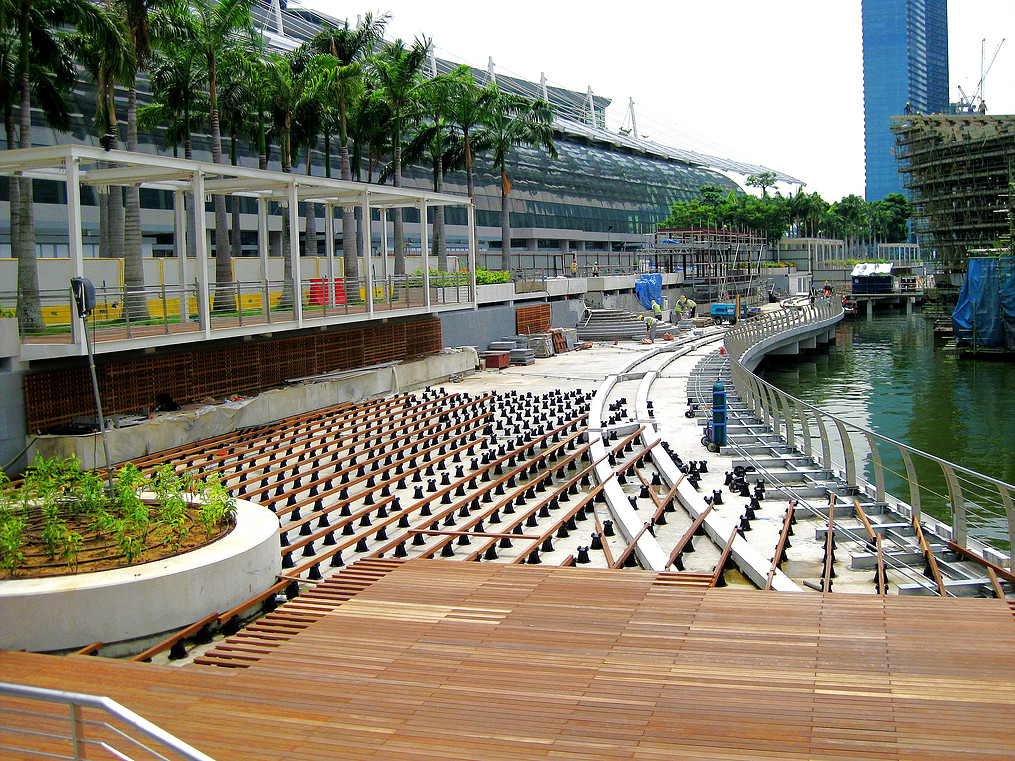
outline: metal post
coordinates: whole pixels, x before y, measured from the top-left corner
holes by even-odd
[[[371,217],[368,192],[363,192],[361,198],[361,223],[360,227],[361,247],[364,257],[366,310],[367,314],[372,316],[374,312],[373,283],[372,254]]]
[[[201,171],[193,172],[193,209],[195,240],[195,245],[198,273],[198,292],[197,296],[200,327],[206,338],[210,338],[211,334],[210,311],[210,293],[208,273],[207,240],[207,235],[205,215],[205,206],[204,177]]]
[[[422,271],[424,295],[423,306],[427,309],[431,308],[430,278],[429,273],[429,257],[428,253],[429,245],[427,226],[427,206],[425,200],[420,202],[419,208],[420,216],[420,238]]]
[[[79,167],[76,159],[69,157],[65,160],[68,226],[69,253],[73,268],[73,276],[78,277],[84,277],[83,264],[82,219],[81,217]],[[72,341],[78,344],[80,352],[81,336],[73,334],[73,320],[71,320],[72,328]],[[71,305],[73,310],[73,299]]]
[[[297,187],[295,182],[289,184],[288,189],[289,208],[288,210],[290,225],[289,246],[290,250],[288,254],[291,260],[294,283],[293,288],[293,301],[294,317],[297,325],[302,325],[303,320],[302,305],[302,286],[299,245],[299,220]]]
[[[177,258],[179,304],[178,311],[181,325],[186,323],[189,319],[189,298],[187,290],[187,267],[188,249],[186,215],[185,203],[186,195],[184,191],[174,191],[174,247]]]
[[[69,704],[69,711],[72,757],[73,761],[81,761],[84,757],[80,733],[81,707],[75,704]]]
[[[110,497],[114,492],[114,488],[111,464],[104,419],[99,392],[91,340],[88,335],[87,324],[87,315],[80,317],[84,323],[84,330],[86,346],[93,389],[94,399],[96,406],[107,471],[107,480]]]
[[[380,220],[380,235],[382,262],[382,268],[384,280],[389,306],[393,306],[395,285],[392,280],[389,268],[389,252],[387,234],[387,209],[383,207],[379,208]]]
[[[466,207],[467,215],[469,238],[469,247],[468,262],[469,276],[470,300],[478,309],[478,298],[476,276],[478,244],[478,235],[476,227],[476,218],[474,205],[470,202]]]
[[[268,199],[259,196],[257,202],[258,224],[258,248],[261,280],[263,284],[263,309],[267,322],[271,323],[269,281],[268,270],[269,240],[267,214]]]
[[[325,246],[328,268],[328,272],[327,287],[325,288],[324,303],[326,316],[328,312],[327,308],[329,304],[336,307],[335,300],[335,287],[336,283],[335,272],[334,249],[334,205],[329,203],[324,205],[326,210],[325,223]]]

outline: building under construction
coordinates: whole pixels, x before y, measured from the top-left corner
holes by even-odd
[[[726,299],[738,294],[747,296],[763,285],[770,292],[770,285],[762,282],[762,260],[766,258],[765,252],[766,244],[765,237],[758,232],[708,228],[661,229],[656,233],[652,247],[649,252],[658,270],[670,272],[683,271],[684,283],[693,286],[694,299],[709,301]]]
[[[918,235],[926,248],[936,248],[940,271],[947,272],[965,272],[969,251],[1011,244],[1011,197],[1009,191],[1015,159],[1015,116],[959,115],[910,115],[891,118],[891,128],[896,137],[896,156],[900,171],[906,175]]]

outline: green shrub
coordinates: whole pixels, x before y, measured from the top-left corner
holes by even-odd
[[[193,524],[189,507],[196,499],[205,501],[198,510],[198,519],[207,535],[235,516],[235,501],[216,475],[202,482],[189,473],[178,473],[168,464],[148,476],[132,464],[125,465],[115,474],[114,493],[110,496],[99,473],[83,471],[78,459],[37,458],[26,472],[19,489],[13,489],[6,475],[0,472],[0,567],[13,576],[25,562],[25,550],[32,541],[41,545],[50,559],[58,558],[75,570],[84,541],[80,528],[113,542],[128,564],[138,559],[154,539],[174,550],[179,548]],[[155,493],[155,505],[151,506],[139,495],[143,492]]]

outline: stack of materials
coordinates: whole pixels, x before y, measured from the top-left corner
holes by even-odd
[[[535,353],[533,349],[529,347],[528,340],[529,336],[523,337],[505,337],[498,341],[491,342],[489,346],[489,352],[495,352],[508,351],[511,365],[530,365],[534,364],[535,358]]]
[[[535,352],[530,348],[516,348],[510,352],[511,365],[533,365],[535,362]]]
[[[536,357],[541,358],[546,358],[554,356],[556,352],[553,338],[551,333],[539,333],[526,336],[528,348],[532,349]]]
[[[621,339],[641,340],[647,334],[645,322],[639,319],[637,314],[618,309],[587,309],[577,327],[577,338],[581,341],[597,340],[601,341]],[[660,321],[657,325],[657,336],[668,332],[676,332],[676,328],[668,322]]]

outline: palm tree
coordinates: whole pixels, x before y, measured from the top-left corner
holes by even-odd
[[[215,163],[224,164],[218,98],[218,77],[220,60],[231,50],[255,46],[259,38],[253,26],[251,15],[252,0],[193,0],[188,6],[180,6],[176,13],[178,22],[188,30],[189,44],[206,62],[212,159]],[[235,306],[232,289],[232,258],[229,248],[226,204],[224,195],[214,194],[213,199],[215,218],[216,294],[213,309],[233,310]]]
[[[124,58],[131,63],[128,91],[126,147],[128,151],[138,151],[138,135],[137,74],[148,69],[152,59],[153,10],[167,4],[167,0],[115,0],[122,13],[122,18],[125,29],[126,54]],[[125,293],[124,304],[133,319],[147,319],[149,315],[144,291],[145,287],[142,254],[142,235],[140,215],[140,194],[138,185],[130,185],[125,188],[124,249],[124,277]],[[171,5],[176,0],[168,0]]]
[[[338,110],[338,116],[341,152],[341,180],[352,180],[349,145],[349,113],[353,105],[358,101],[363,89],[362,63],[371,53],[382,37],[384,29],[390,16],[386,13],[376,17],[368,13],[356,29],[350,29],[347,21],[338,27],[325,26],[311,42],[311,46],[320,53],[329,55],[336,63],[330,75],[329,100]],[[354,222],[355,214],[351,208],[342,206],[343,261],[345,281],[353,283],[358,279],[357,239]],[[326,131],[326,158],[328,165],[326,174],[330,177],[330,148]]]
[[[283,172],[291,172],[294,149],[294,122],[301,108],[315,99],[324,86],[327,68],[333,66],[333,59],[327,56],[312,56],[307,46],[303,46],[287,54],[269,53],[264,60],[261,84],[267,94],[273,119],[280,136]],[[291,263],[288,253],[288,235],[297,235],[298,231],[289,229],[289,215],[284,213],[282,222],[283,242],[283,258],[285,271],[282,297],[280,303],[287,306],[292,304],[295,293]]]
[[[66,87],[73,79],[74,71],[72,63],[60,46],[45,44],[47,38],[43,38],[32,57],[30,74],[33,92],[37,102],[48,122],[58,128],[65,128],[69,120],[67,102],[65,98]],[[13,26],[0,26],[0,99],[2,103],[6,145],[8,149],[18,148],[18,137],[14,113],[15,105],[20,102],[21,92],[19,75],[20,55],[20,38]],[[10,181],[8,185],[11,233],[12,245],[21,239],[18,210],[20,206],[20,182]]]
[[[64,25],[74,25],[79,31],[105,38],[111,46],[116,44],[116,32],[98,6],[86,0],[6,0],[4,9],[7,20],[14,18],[18,36],[18,68],[20,132],[20,148],[29,148],[32,144],[32,73],[36,60],[52,60],[54,51],[61,49],[59,38]],[[15,183],[19,189],[12,193],[12,232],[17,229],[17,237],[12,239],[13,252],[18,261],[18,316],[23,331],[37,331],[43,327],[39,288],[34,226],[34,200],[31,178],[20,176]]]
[[[511,184],[506,168],[507,159],[513,147],[523,145],[542,148],[554,159],[558,157],[553,141],[552,112],[549,105],[543,100],[530,101],[522,97],[500,91],[491,102],[491,108],[482,133],[482,140],[488,144],[493,153],[493,165],[500,170],[502,195],[501,211],[502,225],[502,269],[509,272],[511,268],[511,233],[509,196]]]
[[[450,85],[452,92],[447,104],[447,118],[458,127],[462,135],[464,168],[466,172],[468,193],[471,200],[475,203],[473,160],[474,155],[473,134],[490,116],[491,104],[497,99],[498,91],[495,85],[489,84],[481,89],[476,83],[466,67],[462,67],[456,74]]]
[[[448,76],[438,76],[426,82],[422,88],[412,116],[418,128],[402,155],[406,163],[413,164],[424,158],[428,159],[433,169],[433,187],[436,192],[443,192],[445,172],[458,163],[457,156],[464,154],[463,145],[455,131],[450,115],[454,98],[460,88],[459,83],[462,78],[469,76],[464,68]],[[445,243],[444,206],[436,205],[433,210],[433,232],[431,242],[431,252],[438,260],[438,269],[442,272],[448,272],[448,263]]]
[[[192,160],[192,133],[203,126],[207,119],[207,98],[204,92],[204,70],[197,62],[192,48],[174,42],[162,44],[162,49],[157,51],[150,66],[150,82],[152,93],[152,102],[138,111],[139,128],[151,131],[162,125],[166,128],[166,145],[176,148],[182,145],[184,158]]]
[[[387,107],[389,113],[393,159],[393,186],[402,187],[402,138],[411,117],[412,110],[420,94],[423,83],[423,72],[430,41],[417,39],[411,47],[407,47],[400,38],[382,51],[373,61],[373,73],[377,87],[376,95]],[[394,272],[396,276],[405,274],[405,248],[401,209],[397,207],[391,210],[394,242]]]
[[[79,33],[68,37],[65,44],[81,66],[94,80],[96,87],[96,109],[93,126],[101,144],[111,148],[116,147],[118,135],[118,121],[115,102],[115,85],[128,83],[133,73],[133,66],[127,57],[128,49],[124,43],[108,49],[104,41],[88,34]],[[103,257],[122,259],[124,255],[124,201],[122,187],[112,186],[105,189],[99,188],[99,254]],[[109,14],[111,24],[118,25],[120,20],[108,6],[103,6],[103,12]]]

